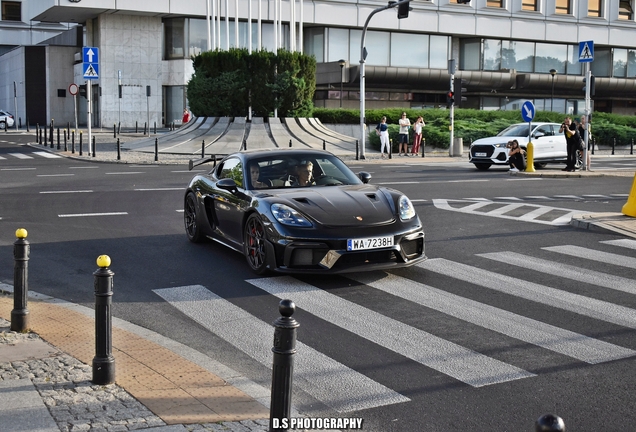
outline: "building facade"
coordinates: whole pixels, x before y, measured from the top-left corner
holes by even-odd
[[[250,50],[285,48],[315,56],[318,64],[315,106],[354,108],[360,107],[360,61],[365,56],[365,103],[367,109],[387,107],[422,108],[445,106],[450,83],[449,59],[455,59],[456,77],[463,79],[466,99],[461,106],[484,109],[517,110],[525,100],[532,100],[538,109],[572,113],[582,112],[584,96],[582,80],[585,66],[579,61],[579,41],[594,41],[594,60],[590,66],[595,78],[594,110],[627,114],[636,114],[636,24],[633,0],[473,0],[467,3],[450,0],[411,1],[409,17],[399,20],[395,8],[386,8],[387,2],[368,0],[190,0],[186,2],[165,0],[1,0],[0,41],[0,108],[15,112],[22,122],[46,124],[53,118],[58,123],[73,122],[77,106],[80,125],[87,122],[86,98],[71,96],[69,84],[85,84],[82,46],[99,48],[99,79],[92,81],[92,126],[133,125],[146,123],[164,125],[177,121],[187,103],[185,87],[193,71],[190,57],[206,50],[244,47]],[[362,35],[367,21],[365,44],[362,48]]]

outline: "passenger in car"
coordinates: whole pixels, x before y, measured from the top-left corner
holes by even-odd
[[[508,154],[509,158],[510,170],[508,171],[516,172],[525,170],[525,166],[522,149],[521,149],[517,140],[517,139],[507,142],[507,147],[510,149]]]
[[[270,184],[268,180],[266,182],[262,182],[259,180],[260,174],[260,168],[258,164],[259,163],[252,163],[250,166],[250,175],[252,186],[257,189],[270,187],[271,184]]]

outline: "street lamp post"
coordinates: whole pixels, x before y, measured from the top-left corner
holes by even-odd
[[[553,107],[554,91],[554,79],[557,72],[555,69],[550,69],[550,71],[549,71],[552,77],[552,81],[551,100],[551,112],[553,111]]]
[[[341,71],[340,80],[340,108],[342,108],[343,92],[343,86],[344,76],[343,78],[344,67],[346,64],[346,60],[342,59],[338,61],[338,63]]]

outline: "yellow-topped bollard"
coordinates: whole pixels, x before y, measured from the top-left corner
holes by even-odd
[[[535,172],[534,165],[534,146],[532,142],[528,142],[527,146],[526,155],[526,167],[525,172]]]
[[[22,239],[26,238],[28,234],[27,230],[23,228],[18,228],[20,229],[17,229],[15,234],[17,239]]]
[[[633,183],[630,194],[626,203],[622,208],[622,213],[628,216],[636,217],[636,175],[635,175]]]
[[[14,258],[14,307],[11,313],[11,331],[22,332],[28,331],[29,312],[27,307],[28,297],[28,264],[30,249],[30,245],[27,239],[27,229],[20,228],[16,230],[16,239],[13,250]]]
[[[101,255],[97,258],[96,262],[99,268],[106,268],[110,266],[111,262],[111,260],[109,256],[107,255]]]

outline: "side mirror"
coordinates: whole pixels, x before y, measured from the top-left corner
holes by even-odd
[[[539,138],[545,136],[545,133],[543,132],[539,132],[539,131],[534,134],[535,139],[536,138]]]
[[[358,176],[363,183],[366,184],[371,180],[371,174],[367,172],[362,171],[360,172],[359,172]]]
[[[219,180],[216,185],[221,189],[226,190],[234,194],[237,190],[237,186],[234,180],[230,178],[225,178],[220,180]]]

